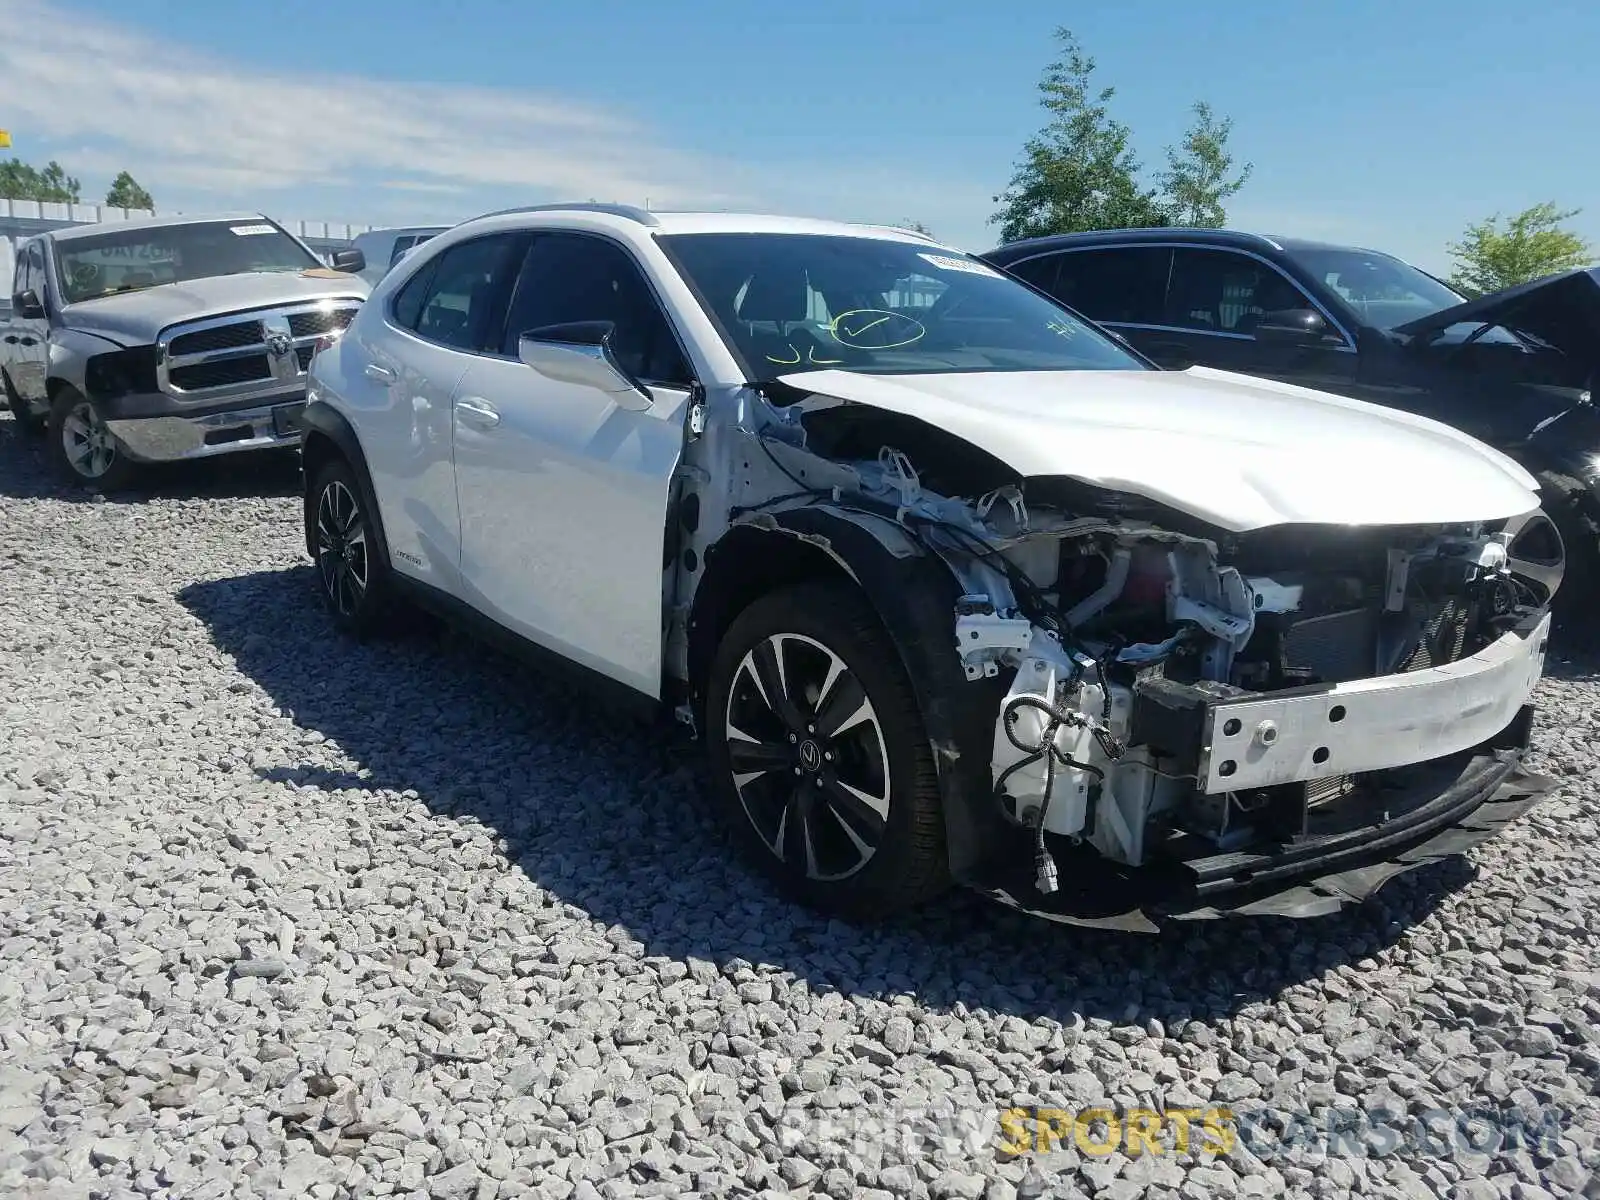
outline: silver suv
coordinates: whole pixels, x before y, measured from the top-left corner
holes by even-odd
[[[502,211],[452,227],[401,260],[343,334],[325,338],[313,359],[306,417],[304,538],[335,623],[359,637],[417,603],[542,661],[556,660],[705,734],[715,796],[754,860],[805,902],[857,918],[924,901],[955,881],[1026,910],[1065,920],[1149,929],[1155,918],[1264,910],[1308,917],[1364,896],[1393,874],[1480,841],[1532,804],[1546,783],[1521,768],[1564,553],[1526,472],[1503,455],[1437,422],[1306,389],[1204,369],[1167,373],[1034,290],[962,252],[905,231],[774,217],[664,213],[584,205]]]
[[[343,327],[368,293],[368,284],[351,275],[365,264],[360,250],[337,250],[331,270],[303,243],[259,213],[216,217],[166,217],[122,223],[81,225],[40,234],[18,247],[11,311],[0,347],[0,379],[10,406],[25,429],[49,427],[51,455],[68,480],[106,492],[129,484],[143,464],[298,445],[309,355],[318,336]]]

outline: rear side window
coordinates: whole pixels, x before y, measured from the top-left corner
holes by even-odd
[[[415,332],[430,288],[438,260],[428,263],[400,288],[393,302],[392,311],[395,322],[402,327]]]
[[[1050,291],[1062,302],[1097,322],[1136,324],[1162,324],[1172,250],[1161,247],[1126,247],[1113,249],[1071,251],[1057,255],[1057,273]]]
[[[396,238],[390,257],[390,267],[397,263],[404,252],[416,244],[416,239],[411,236],[401,236]]]
[[[1169,292],[1166,324],[1199,331],[1250,334],[1265,312],[1314,307],[1307,296],[1273,267],[1247,255],[1220,249],[1182,248],[1175,251]]]
[[[493,351],[504,312],[505,285],[514,263],[514,253],[522,243],[522,235],[508,233],[486,236],[452,246],[425,266],[401,288],[395,299],[394,316],[397,323],[423,338],[458,349],[476,352]]]

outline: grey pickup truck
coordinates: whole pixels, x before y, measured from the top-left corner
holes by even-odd
[[[10,318],[0,331],[0,384],[18,421],[29,432],[48,431],[50,456],[70,481],[102,492],[126,487],[144,464],[299,445],[308,365],[319,339],[341,333],[371,289],[357,274],[365,264],[360,249],[335,250],[329,266],[281,226],[257,213],[240,216],[180,217],[69,227],[39,234],[17,246]]]

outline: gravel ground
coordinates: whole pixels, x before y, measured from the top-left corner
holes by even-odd
[[[1537,765],[1563,781],[1539,811],[1474,855],[1396,881],[1365,909],[1319,922],[1217,921],[1148,937],[1058,928],[957,895],[920,916],[868,934],[825,922],[780,902],[729,857],[702,803],[696,754],[664,736],[615,726],[539,678],[448,633],[362,649],[337,639],[314,603],[292,460],[238,461],[167,475],[150,499],[109,503],[63,492],[8,416],[0,421],[0,1195],[575,1197],[772,1194],[883,1197],[1342,1195],[1508,1197],[1582,1194],[1600,1163],[1600,954],[1595,919],[1600,655],[1555,647]],[[1048,1152],[1016,1156],[996,1115],[1011,1106],[1077,1109],[1094,1104],[1366,1115],[1341,1141],[1260,1133],[1223,1154],[1200,1150],[1097,1154],[1110,1129],[1090,1124]],[[1468,1112],[1500,1122],[1418,1144],[1411,1118]]]

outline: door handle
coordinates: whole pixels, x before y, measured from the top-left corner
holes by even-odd
[[[393,383],[396,379],[395,371],[376,363],[368,363],[364,368],[364,375],[371,379],[386,383]]]
[[[19,339],[22,346],[32,346],[37,344],[36,338],[28,337],[23,337]]]
[[[499,423],[500,417],[496,409],[486,401],[477,397],[464,397],[456,401],[455,409],[464,421],[486,427],[493,427]]]
[[[4,339],[5,343],[10,344],[16,344],[19,342],[19,338],[15,335],[7,335]]]

